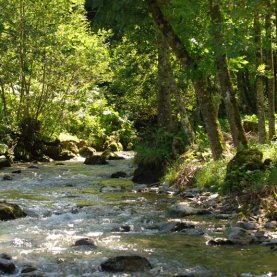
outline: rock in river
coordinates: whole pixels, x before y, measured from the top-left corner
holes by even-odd
[[[11,167],[11,163],[9,159],[8,159],[4,156],[0,156],[0,168],[9,167]]]
[[[232,227],[228,229],[228,238],[231,242],[235,244],[239,244],[246,245],[254,241],[255,239],[252,233],[249,231],[239,227]]]
[[[14,204],[7,203],[3,202],[0,202],[0,220],[5,221],[14,219],[27,216],[26,215],[26,214],[18,205]]]
[[[85,160],[84,164],[89,165],[103,165],[107,164],[107,162],[105,158],[105,157],[100,156],[96,155],[95,156],[87,157]]]
[[[189,205],[185,202],[181,202],[175,204],[170,207],[170,213],[174,216],[184,216],[197,215],[210,214],[211,212],[207,210],[202,209],[198,209],[193,207]]]
[[[123,178],[127,177],[127,174],[125,172],[119,171],[117,172],[116,172],[110,175],[112,176],[109,177],[114,178]]]
[[[77,240],[74,245],[75,246],[82,246],[88,248],[93,248],[93,249],[97,248],[96,243],[91,239],[87,238],[84,238]]]
[[[132,256],[119,256],[111,258],[110,258],[101,264],[101,267],[103,271],[114,272],[142,272],[148,270],[150,270],[152,267],[148,260],[146,258],[134,255]]]
[[[0,272],[7,273],[7,274],[11,274],[15,271],[16,267],[14,263],[12,261],[0,258]]]

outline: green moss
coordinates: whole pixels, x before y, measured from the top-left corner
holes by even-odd
[[[93,201],[85,200],[79,200],[81,201],[77,201],[75,202],[76,206],[80,208],[85,207],[96,206],[94,205],[98,204]]]
[[[45,197],[41,196],[37,196],[40,194],[36,193],[35,192],[35,196],[34,193],[22,193],[21,191],[15,190],[8,190],[1,193],[3,197],[7,197],[9,199],[24,199],[38,201],[48,201],[49,199]]]

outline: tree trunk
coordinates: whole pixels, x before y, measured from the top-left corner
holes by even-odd
[[[1,81],[0,85],[1,91],[1,98],[3,105],[3,111],[4,117],[6,121],[7,124],[8,118],[8,112],[6,100],[5,91],[4,85]]]
[[[194,83],[197,96],[199,100],[201,112],[203,116],[211,147],[214,159],[218,159],[222,157],[223,151],[223,143],[221,130],[218,122],[216,113],[214,111],[214,107],[210,96],[207,90],[206,78],[200,73]],[[192,58],[179,37],[174,31],[172,27],[166,19],[163,14],[156,0],[146,0],[150,11],[157,26],[163,34],[168,44],[172,49],[184,68],[191,67],[194,69],[197,69],[197,58]]]
[[[182,97],[180,93],[180,88],[177,87],[177,83],[176,86],[176,90],[174,95],[176,99],[177,106],[180,113],[181,120],[181,124],[184,132],[190,144],[193,144],[195,141],[195,135],[190,122],[189,119],[187,111]]]
[[[158,46],[158,80],[159,80],[157,96],[158,112],[158,123],[160,127],[169,128],[171,127],[172,123],[171,97],[172,85],[172,77],[169,75],[172,75],[171,69],[170,58],[170,51],[166,41],[165,40],[163,35],[159,33]]]
[[[256,59],[257,69],[256,86],[257,104],[258,124],[259,142],[261,143],[265,143],[266,141],[265,118],[265,114],[264,93],[264,86],[263,77],[259,71],[258,73],[259,66],[263,64],[263,60],[261,42],[261,31],[259,19],[259,15],[256,11],[254,17],[254,31],[255,35],[254,36],[255,40],[256,52]]]
[[[210,13],[212,21],[213,33],[213,38],[215,46],[214,49],[216,58],[217,72],[222,95],[225,106],[226,111],[228,120],[230,126],[231,132],[235,147],[239,148],[243,146],[247,146],[247,141],[240,117],[240,114],[235,94],[230,75],[227,56],[224,47],[224,42],[221,10],[219,4],[213,4],[216,1],[210,0]]]
[[[236,76],[237,80],[237,84],[239,92],[240,98],[240,105],[242,109],[242,112],[248,114],[256,114],[257,112],[257,107],[255,93],[255,89],[251,84],[249,78],[249,73],[247,69],[243,70],[242,72],[242,70],[238,71]]]
[[[271,140],[275,134],[275,87],[274,66],[273,52],[272,45],[272,39],[271,30],[272,32],[271,23],[271,16],[272,14],[271,9],[271,5],[270,0],[266,0],[267,4],[267,9],[265,18],[266,40],[266,59],[267,69],[271,72],[271,76],[267,79],[268,97],[268,108],[269,130],[269,139]]]
[[[202,77],[195,80],[194,85],[196,93],[201,109],[201,114],[202,114],[206,129],[210,143],[213,156],[216,161],[222,157],[224,140],[215,110],[212,100],[211,92],[208,90],[207,77]]]

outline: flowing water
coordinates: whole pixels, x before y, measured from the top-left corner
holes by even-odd
[[[166,194],[138,193],[133,192],[134,184],[128,179],[111,179],[110,174],[119,171],[125,171],[130,177],[134,169],[131,156],[126,155],[127,159],[118,161],[109,161],[109,165],[97,166],[84,165],[82,161],[68,161],[61,164],[50,163],[37,165],[38,168],[29,168],[29,164],[19,164],[12,168],[1,170],[0,175],[10,173],[16,169],[21,169],[21,174],[13,174],[13,181],[0,181],[0,200],[18,204],[27,212],[28,217],[0,223],[0,253],[6,253],[12,256],[16,263],[18,270],[14,276],[20,276],[20,267],[25,264],[33,264],[44,276],[172,276],[179,274],[186,276],[238,276],[242,273],[271,276],[270,272],[277,272],[277,253],[264,246],[254,245],[242,247],[238,246],[206,246],[207,236],[220,236],[215,230],[227,223],[222,220],[216,220],[211,217],[196,216],[185,219],[195,223],[205,230],[205,236],[193,236],[175,232],[160,232],[157,226],[170,220],[167,208],[179,199]],[[100,271],[100,264],[111,256],[135,254],[146,257],[154,267],[150,272],[133,274],[121,273],[117,275]],[[96,249],[72,246],[80,238],[92,238],[97,245]],[[129,226],[130,232],[122,232],[121,226]],[[194,275],[184,275],[194,271]]]

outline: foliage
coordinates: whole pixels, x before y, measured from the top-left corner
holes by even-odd
[[[135,162],[138,164],[148,165],[151,164],[157,165],[162,164],[167,164],[176,157],[173,150],[174,141],[178,143],[179,151],[179,155],[185,150],[186,143],[180,135],[180,133],[167,130],[163,128],[158,128],[152,131],[152,129],[145,133],[143,138],[137,145],[135,149],[136,151]]]
[[[220,159],[222,160],[215,161],[211,161],[207,162],[204,166],[197,171],[195,178],[195,185],[200,188],[208,188],[214,191],[221,191],[222,186],[224,183],[226,172],[226,167],[229,161],[229,159]]]
[[[0,70],[0,80],[4,119],[11,125],[19,125],[24,118],[31,117],[42,122],[42,132],[48,135],[52,134],[57,127],[61,127],[67,103],[74,100],[81,90],[89,84],[93,87],[97,83],[108,78],[108,51],[104,42],[107,36],[105,32],[93,34],[89,31],[84,14],[83,1],[46,0],[42,1],[17,0],[12,2],[2,1],[1,6],[1,12],[5,16],[1,16],[0,23],[3,29],[1,33],[0,56],[1,63]]]
[[[115,139],[123,144],[124,149],[132,149],[136,139],[136,134],[132,122],[128,120],[128,118],[121,116],[112,107],[108,105],[103,93],[96,89],[92,91],[86,91],[86,102],[83,102],[79,99],[69,105],[65,121],[65,128],[71,133],[83,139],[87,139],[89,143],[99,150],[103,150],[105,142],[109,140],[110,137],[114,137]]]

